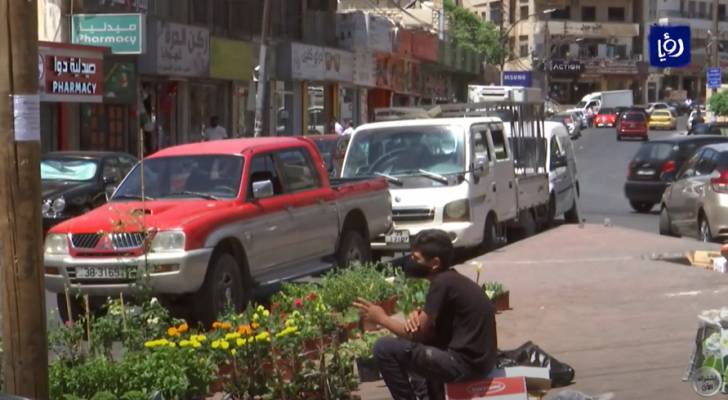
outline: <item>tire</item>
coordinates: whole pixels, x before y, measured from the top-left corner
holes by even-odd
[[[634,201],[630,201],[630,205],[636,212],[641,213],[649,213],[652,209],[654,207],[654,203],[644,202]]]
[[[660,235],[676,237],[672,229],[669,213],[666,207],[663,206],[660,213],[659,224],[659,231]]]
[[[710,227],[709,222],[702,211],[698,221],[698,238],[703,242],[708,243],[712,243],[716,240],[712,235]]]
[[[360,233],[354,230],[345,230],[343,233],[340,245],[336,255],[337,266],[344,267],[357,262],[362,264],[367,263],[372,261],[372,257],[371,246],[363,237]]]
[[[216,252],[211,261],[203,284],[195,296],[197,305],[196,319],[208,328],[216,318],[231,307],[238,312],[242,311],[249,301],[252,294],[252,282],[247,275],[243,274],[240,262],[231,254],[227,252]]]
[[[565,218],[566,223],[572,224],[579,223],[580,221],[580,217],[578,209],[577,199],[575,198],[574,198],[572,206],[564,215],[564,220]]]
[[[496,224],[495,219],[492,214],[487,217],[484,227],[483,239],[480,247],[482,251],[487,252],[497,249],[497,228]]]

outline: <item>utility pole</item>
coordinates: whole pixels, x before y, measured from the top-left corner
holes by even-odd
[[[550,93],[549,86],[550,88],[549,78],[551,58],[550,39],[549,22],[550,18],[550,14],[545,14],[544,17],[545,26],[544,39],[544,56],[543,60],[544,66],[544,98],[550,98]]]
[[[270,0],[264,0],[263,5],[263,14],[260,49],[259,56],[259,73],[258,86],[256,96],[255,118],[254,129],[254,136],[257,137],[263,136],[266,100],[266,96],[268,87],[267,52],[268,43],[268,36],[270,29]]]
[[[34,399],[48,399],[48,355],[45,308],[40,183],[40,107],[38,93],[37,0],[0,0],[0,139],[3,144],[0,148],[0,248],[0,281],[2,308],[3,366],[4,390],[9,393]]]
[[[719,0],[714,0],[712,19],[713,30],[712,31],[713,35],[712,42],[712,58],[711,63],[713,67],[720,68],[720,58],[719,54],[720,48],[719,17],[718,19]],[[719,89],[713,89],[713,94],[718,93]],[[722,70],[721,73],[722,76]]]

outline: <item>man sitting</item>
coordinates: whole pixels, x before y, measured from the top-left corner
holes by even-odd
[[[381,338],[375,343],[373,352],[384,380],[394,400],[415,400],[420,399],[445,400],[444,383],[473,380],[487,376],[495,366],[497,346],[495,310],[481,288],[474,282],[451,268],[453,246],[447,233],[441,230],[424,230],[416,236],[411,245],[412,255],[405,268],[405,273],[412,278],[428,279],[431,283],[423,310],[419,309],[411,313],[404,323],[387,315],[382,308],[360,298],[354,305],[361,310],[366,318],[385,327],[397,336]]]

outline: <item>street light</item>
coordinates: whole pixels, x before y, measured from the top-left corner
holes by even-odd
[[[536,13],[533,13],[519,19],[513,23],[509,25],[509,26],[504,33],[501,29],[501,43],[504,48],[506,47],[510,32],[521,22],[529,19],[532,17],[542,15],[548,15],[559,10],[555,8],[549,8]],[[506,52],[502,50],[500,60],[501,79],[500,84],[503,85],[503,74],[506,56]]]

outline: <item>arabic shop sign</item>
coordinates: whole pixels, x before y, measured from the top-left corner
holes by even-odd
[[[163,75],[201,77],[209,74],[210,35],[209,30],[197,27],[159,21],[157,36],[156,61],[156,73]]]
[[[42,101],[85,102],[101,102],[103,94],[103,53],[86,50],[75,52],[70,48],[50,48],[39,45],[39,88]]]
[[[291,43],[291,76],[294,80],[298,80],[352,82],[354,71],[354,58],[352,53],[336,49],[295,43]]]
[[[106,47],[110,47],[113,54],[142,54],[145,49],[145,31],[144,27],[145,19],[143,14],[78,14],[72,16],[72,42],[78,44]]]

